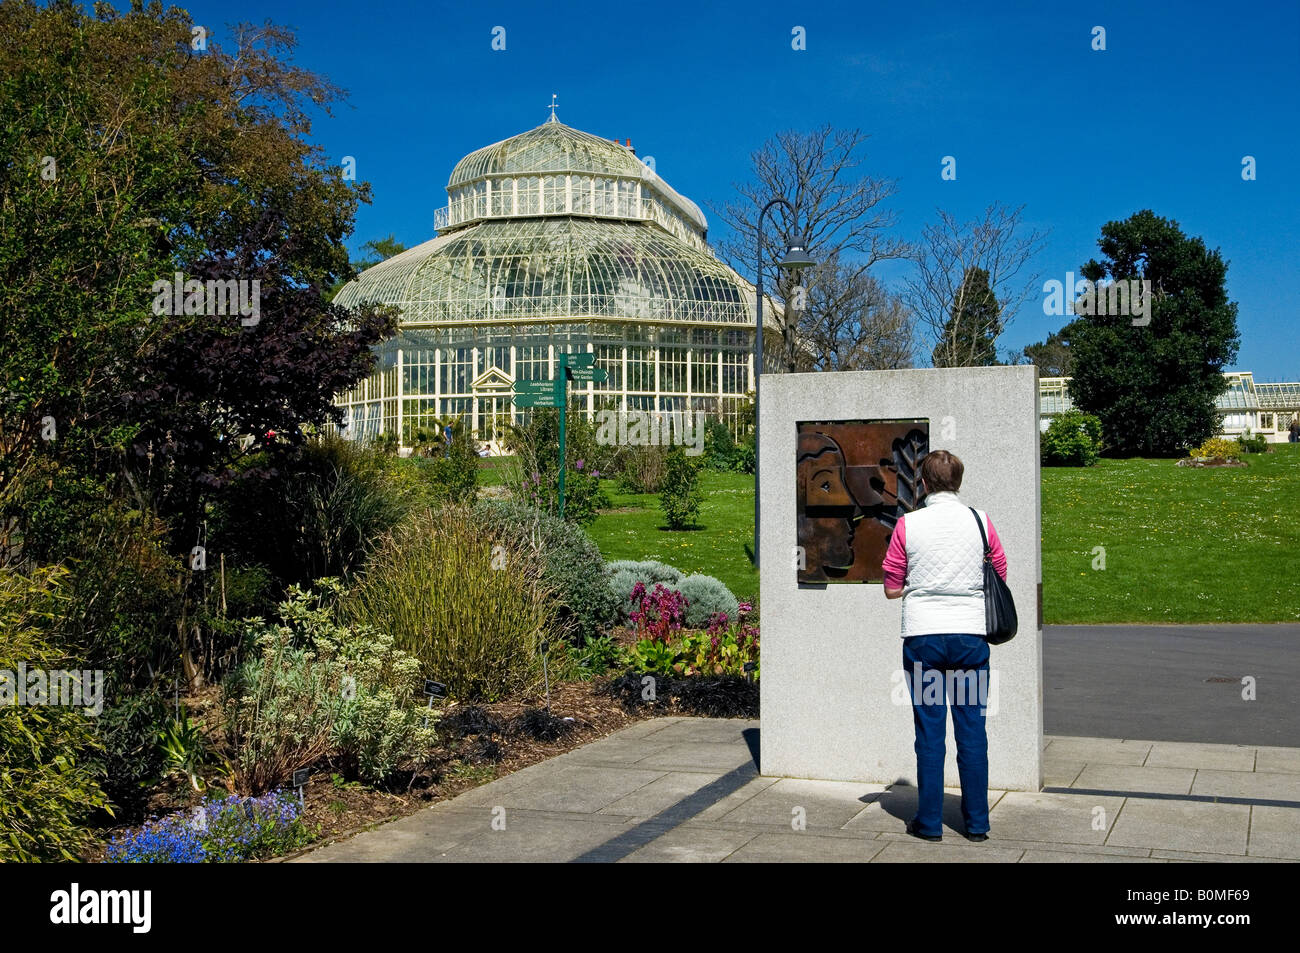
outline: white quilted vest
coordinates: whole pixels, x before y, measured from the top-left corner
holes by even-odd
[[[953,492],[937,492],[927,495],[924,508],[904,515],[907,568],[902,606],[902,637],[936,634],[985,634],[986,628],[982,575],[983,542],[973,514]],[[984,525],[987,534],[987,515],[977,510]]]

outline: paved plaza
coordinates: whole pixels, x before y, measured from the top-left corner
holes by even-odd
[[[915,811],[916,789],[908,786],[763,777],[757,764],[759,722],[751,720],[666,717],[646,721],[408,816],[301,855],[297,862],[729,862],[832,861],[854,862],[1259,862],[1300,860],[1300,748],[1053,736],[1046,737],[1044,791],[990,791],[992,829],[987,843],[970,843],[962,837],[958,790],[946,791],[943,843],[926,843],[905,835],[903,826]]]

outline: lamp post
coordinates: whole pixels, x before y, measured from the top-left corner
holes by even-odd
[[[794,218],[795,211],[792,205],[783,198],[774,198],[762,209],[758,222],[757,270],[756,295],[756,328],[754,362],[755,419],[755,484],[753,545],[754,565],[759,569],[759,541],[761,506],[759,486],[759,380],[763,365],[763,278],[762,274],[763,228],[764,219],[775,205],[783,205]],[[808,239],[804,236],[787,242],[786,253],[777,266],[783,270],[797,270],[812,267],[817,263],[807,254]]]

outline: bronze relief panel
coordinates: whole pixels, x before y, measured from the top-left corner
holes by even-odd
[[[928,449],[928,420],[803,422],[797,423],[797,506],[800,583],[859,582],[883,582],[882,562],[895,524],[902,515],[921,506],[920,463]]]

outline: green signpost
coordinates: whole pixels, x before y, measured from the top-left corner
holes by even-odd
[[[574,382],[578,383],[595,382],[602,382],[608,380],[608,372],[602,369],[577,367],[579,368],[569,368],[569,379]]]
[[[588,353],[569,354],[565,353],[560,355],[561,372],[554,381],[516,381],[513,386],[513,403],[518,407],[543,408],[555,408],[559,410],[559,515],[563,519],[565,506],[566,446],[566,415],[569,380],[577,383],[600,382],[608,380],[608,372],[602,369],[595,368],[595,355]]]

